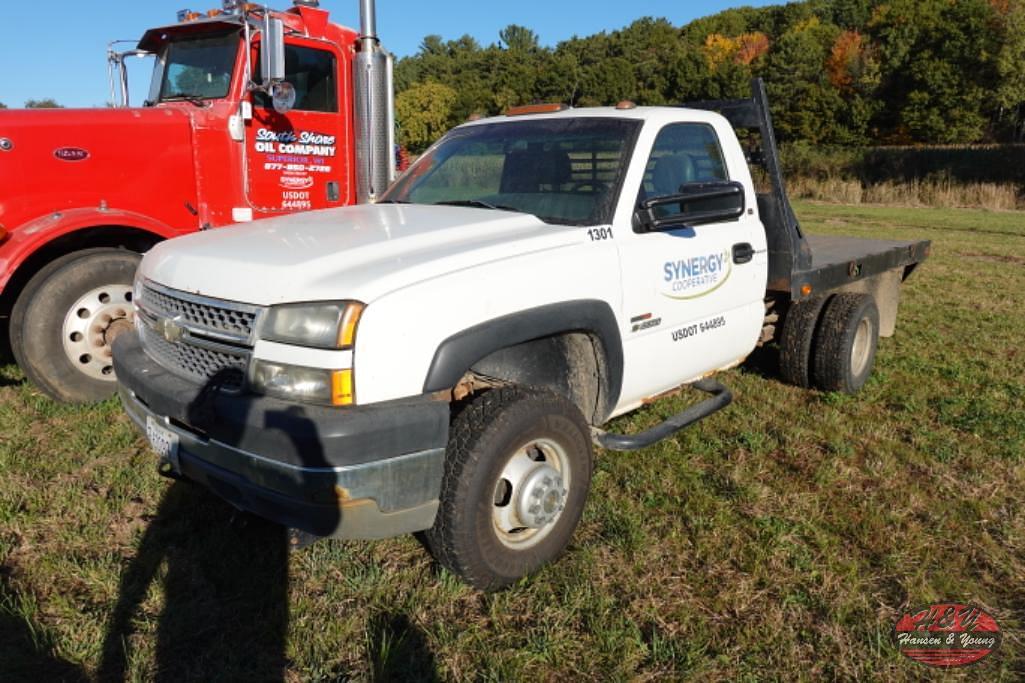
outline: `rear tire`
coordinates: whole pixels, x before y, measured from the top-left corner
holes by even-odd
[[[872,372],[879,338],[879,313],[874,298],[865,294],[839,294],[831,299],[823,314],[819,327],[814,355],[814,375],[817,386],[825,391],[855,394],[863,388]]]
[[[780,348],[780,374],[785,381],[798,387],[807,388],[812,387],[812,355],[816,331],[822,309],[826,301],[825,297],[815,297],[792,304],[787,312],[779,344]]]
[[[136,253],[120,249],[99,248],[72,253],[54,261],[42,269],[29,281],[13,307],[10,324],[10,338],[13,355],[28,379],[47,395],[59,401],[77,403],[97,402],[112,397],[117,387],[110,360],[110,346],[116,335],[132,329],[134,316],[131,298],[132,282],[141,257]]]
[[[476,398],[453,422],[447,454],[440,507],[435,524],[425,535],[427,546],[439,563],[478,589],[498,590],[529,574],[559,556],[567,546],[580,519],[589,490],[593,456],[589,427],[577,407],[563,397],[550,392],[511,387],[492,390]]]

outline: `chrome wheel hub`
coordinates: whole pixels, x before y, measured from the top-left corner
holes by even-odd
[[[539,529],[553,522],[564,508],[567,492],[563,486],[562,477],[554,468],[545,465],[535,469],[529,476],[521,489],[516,508],[519,519],[529,528]]]
[[[63,327],[63,347],[68,358],[74,367],[91,378],[103,381],[114,381],[111,345],[117,336],[132,329],[134,325],[134,313],[132,305],[132,289],[131,285],[117,284],[94,289],[84,295],[72,305],[66,316]]]
[[[499,539],[507,547],[525,549],[537,544],[553,529],[565,508],[571,476],[568,456],[560,444],[548,439],[540,439],[521,447],[508,459],[496,483],[492,513],[493,525]]]
[[[859,324],[856,331],[851,356],[851,368],[853,376],[859,376],[864,370],[868,362],[872,341],[871,337],[872,333],[872,325],[869,319],[863,319]]]

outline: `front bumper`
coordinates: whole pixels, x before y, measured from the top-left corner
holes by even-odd
[[[167,371],[144,352],[136,334],[124,334],[115,342],[114,361],[122,402],[130,418],[144,433],[149,418],[178,437],[178,474],[202,484],[238,508],[318,536],[351,539],[379,539],[431,528],[438,509],[449,417],[449,403],[426,397],[379,405],[337,409],[293,404],[265,397],[227,394],[209,386],[200,386]]]

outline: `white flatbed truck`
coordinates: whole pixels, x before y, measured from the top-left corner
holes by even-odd
[[[763,84],[756,82],[752,100],[698,103],[689,107],[572,109],[535,107],[457,127],[432,148],[377,203],[279,218],[228,231],[200,233],[160,244],[144,257],[135,286],[136,332],[117,339],[114,358],[124,408],[157,449],[163,473],[200,482],[237,506],[317,537],[376,538],[421,531],[439,563],[481,589],[500,589],[562,553],[576,528],[588,494],[595,443],[609,450],[641,449],[728,405],[731,393],[712,376],[741,363],[761,344],[779,342],[783,377],[799,385],[854,393],[872,372],[878,339],[894,333],[901,284],[928,255],[929,243],[809,237],[802,232],[786,198]],[[602,426],[685,384],[709,397],[643,435],[610,435]],[[746,152],[735,131],[748,128],[760,137],[760,148]],[[770,191],[758,194],[749,163],[758,164]]]

